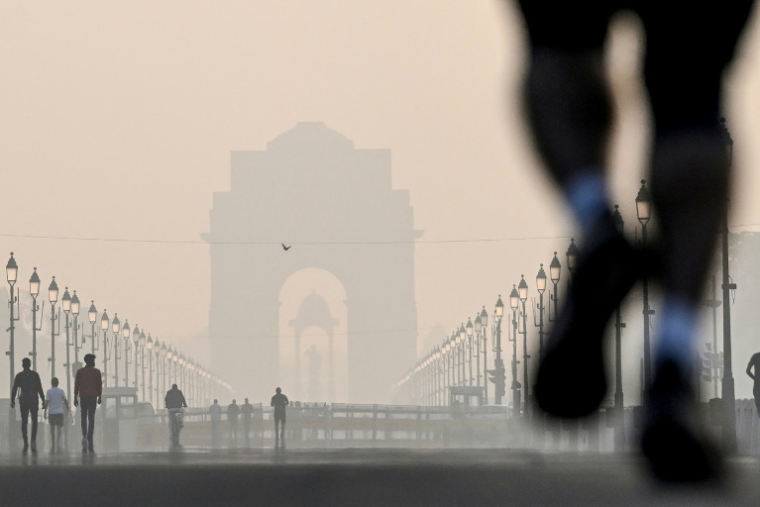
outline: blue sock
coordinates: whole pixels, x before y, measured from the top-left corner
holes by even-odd
[[[565,190],[569,205],[581,229],[584,234],[588,233],[594,226],[599,218],[608,208],[608,200],[605,185],[605,181],[601,173],[594,172],[590,172],[575,177],[570,180]]]
[[[699,314],[698,309],[692,304],[687,303],[684,299],[676,297],[667,297],[665,302],[658,340],[655,347],[654,364],[657,365],[669,360],[675,363],[684,374],[690,376],[696,351],[695,345],[697,323]]]

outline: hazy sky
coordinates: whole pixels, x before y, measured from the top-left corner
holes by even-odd
[[[512,2],[463,0],[109,1],[0,3],[0,168],[4,212],[0,216],[0,252],[16,251],[24,290],[34,265],[47,286],[51,275],[80,294],[157,336],[180,344],[204,333],[208,318],[209,268],[208,249],[199,236],[208,230],[213,191],[229,190],[231,150],[265,149],[266,143],[300,121],[322,121],[355,142],[356,148],[391,148],[394,188],[410,190],[417,228],[425,231],[417,248],[416,283],[420,338],[438,324],[449,332],[483,304],[491,312],[498,293],[506,294],[524,272],[532,290],[540,261],[549,264],[554,250],[564,254],[573,225],[537,167],[520,118],[518,88],[524,62],[524,32]],[[729,82],[728,114],[735,145],[739,194],[730,217],[737,230],[760,229],[760,175],[754,168],[760,160],[760,39],[753,23]],[[613,34],[609,61],[617,92],[630,98],[617,102],[623,121],[612,156],[613,190],[630,229],[635,221],[634,200],[646,154],[648,112],[640,105],[641,89],[634,68],[640,43],[635,22],[621,20]],[[464,243],[439,243],[450,240],[490,240]]]

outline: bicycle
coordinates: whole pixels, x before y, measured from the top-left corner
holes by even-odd
[[[170,428],[171,446],[175,448],[180,447],[179,438],[180,432],[183,426],[183,422],[184,408],[170,408],[168,409]]]

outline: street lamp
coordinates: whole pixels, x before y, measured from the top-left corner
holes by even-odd
[[[501,345],[501,322],[503,317],[504,305],[500,295],[499,296],[495,305],[494,316],[496,323],[496,355],[494,363],[494,374],[495,394],[494,398],[495,404],[500,405],[502,404],[502,398],[505,393],[505,387],[504,382],[505,378],[503,361],[501,357],[502,348]]]
[[[624,423],[624,398],[622,384],[622,329],[627,326],[622,321],[620,305],[615,308],[615,387],[614,402],[615,424],[614,442],[616,451],[623,452],[625,444]],[[624,233],[624,221],[619,211],[619,205],[614,205],[613,220],[621,235]]]
[[[517,311],[519,304],[519,295],[515,285],[510,293],[509,298],[510,308],[512,309],[513,317],[512,323],[513,325],[512,341],[513,345],[512,368],[512,381],[511,388],[513,396],[513,409],[519,414],[521,403],[520,396],[522,395],[520,390],[521,386],[517,379],[517,346],[518,324]]]
[[[568,248],[566,252],[567,264],[568,269],[573,276],[577,265],[578,252],[578,248],[574,242],[574,238],[571,238],[571,243]]]
[[[148,395],[150,399],[149,401],[153,402],[153,352],[154,342],[152,338],[149,333],[145,346],[147,353],[149,365],[148,372]],[[145,390],[145,382],[143,378],[143,390]],[[143,368],[143,376],[145,371]]]
[[[735,386],[732,369],[731,317],[730,310],[730,291],[736,289],[737,285],[731,282],[729,273],[728,216],[728,208],[723,212],[721,237],[722,271],[723,326],[723,374],[721,392],[721,397],[723,404],[722,442],[724,452],[728,454],[735,454],[737,447],[735,393]],[[732,166],[733,150],[733,141],[727,127],[725,118],[720,118],[722,129],[728,152],[728,168]]]
[[[82,332],[82,345],[79,344],[79,311],[81,307],[81,303],[77,295],[77,291],[74,291],[74,295],[71,296],[71,313],[74,317],[74,375],[76,375],[77,369],[81,368],[81,364],[79,361],[79,350],[84,346],[85,338],[85,334]]]
[[[173,366],[174,353],[170,345],[167,349],[165,357],[166,359],[166,363],[168,366],[168,379],[169,383],[176,382],[176,377],[172,376],[177,372],[175,371],[173,372],[172,364]],[[165,376],[164,386],[164,390],[166,390],[166,378]]]
[[[74,337],[73,335],[74,353],[73,374],[76,374],[77,369],[81,367],[78,357],[79,349],[82,347],[79,345],[78,334],[78,316],[80,312],[80,301],[74,289],[71,301],[71,313],[73,317],[73,329]],[[82,333],[82,344],[84,344],[85,338],[84,333]],[[72,378],[72,372],[70,371],[69,377]]]
[[[132,339],[134,350],[134,357],[133,361],[134,365],[134,385],[137,393],[139,383],[138,370],[138,364],[141,363],[139,359],[140,359],[139,351],[140,343],[140,329],[136,324],[132,333]],[[143,395],[143,401],[145,401],[144,398],[144,392]]]
[[[37,331],[42,331],[42,321],[44,317],[44,300],[42,306],[43,310],[43,314],[40,315],[40,328],[37,327],[37,312],[40,308],[36,301],[40,291],[41,282],[35,267],[32,275],[30,278],[30,294],[33,300],[32,307],[32,315],[33,319],[32,326],[32,333],[33,343],[31,355],[32,357],[32,367],[34,371],[37,371],[37,364],[36,360],[37,356]]]
[[[114,350],[113,354],[114,362],[114,386],[117,387],[119,386],[118,370],[119,362],[119,344],[120,338],[119,333],[121,325],[120,321],[118,318],[117,313],[115,313],[111,324],[112,328],[112,332],[114,337]]]
[[[523,369],[524,373],[523,380],[525,398],[523,403],[524,405],[524,417],[528,417],[529,408],[528,401],[530,394],[528,375],[528,361],[529,357],[527,346],[527,319],[526,306],[525,306],[528,295],[528,286],[524,279],[524,275],[521,275],[521,280],[517,287],[519,298],[522,304],[523,334],[523,346],[524,350],[523,359]]]
[[[51,377],[56,377],[55,368],[56,370],[55,350],[55,338],[60,332],[60,325],[56,331],[55,323],[59,320],[59,316],[56,316],[55,311],[55,304],[57,303],[59,291],[58,286],[55,280],[55,276],[54,275],[48,288],[49,294],[49,301],[51,305],[51,356],[49,360],[51,363]]]
[[[139,340],[139,360],[141,368],[141,379],[142,395],[143,401],[148,401],[146,400],[145,379],[145,351],[147,343],[146,340],[146,336],[143,329],[141,330]],[[137,376],[136,378],[136,388],[137,386]]]
[[[553,284],[553,292],[550,296],[550,300],[553,302],[555,319],[558,313],[558,284],[560,280],[561,270],[561,265],[559,259],[558,261],[557,253],[555,250],[554,256],[550,264],[550,278]],[[552,321],[550,313],[550,321]]]
[[[470,318],[468,318],[468,322],[465,328],[467,340],[468,348],[467,357],[469,365],[469,385],[472,386],[474,385],[473,371],[472,366],[473,344],[473,326],[472,322]]]
[[[166,378],[167,360],[169,353],[170,355],[171,348],[166,346],[166,342],[163,342],[161,346],[161,361],[162,387],[163,387],[157,395],[157,400],[160,400],[160,395],[167,391],[166,388]]]
[[[541,265],[536,277],[536,288],[539,293],[539,304],[537,308],[539,315],[539,321],[538,325],[539,331],[539,360],[543,352],[544,344],[543,346],[544,328],[544,309],[543,297],[546,287],[547,277],[542,264]]]
[[[480,312],[476,312],[476,317],[474,323],[474,329],[476,345],[476,349],[475,353],[476,359],[476,384],[479,388],[481,385],[480,356],[481,354],[481,340],[482,322],[480,316]]]
[[[91,305],[88,310],[88,319],[91,324],[91,352],[94,356],[95,351],[99,349],[97,337],[95,333],[95,324],[97,320],[97,310],[94,304],[94,300],[91,300]]]
[[[462,323],[457,334],[458,347],[460,356],[461,357],[460,362],[461,374],[460,378],[462,387],[463,386],[467,385],[466,364],[465,365],[466,355],[465,351],[466,347],[466,338],[467,334],[463,323]]]
[[[9,297],[10,319],[9,334],[9,349],[8,353],[10,365],[9,374],[10,372],[10,386],[13,386],[15,378],[15,322],[20,319],[20,302],[18,296],[18,290],[15,286],[17,280],[18,268],[12,251],[6,267],[7,280],[10,286]],[[15,317],[15,311],[18,307],[19,312],[19,316]]]
[[[647,386],[651,385],[651,359],[650,336],[649,332],[650,324],[650,316],[655,313],[649,309],[648,283],[648,279],[646,275],[642,277],[643,314],[644,318],[644,385]],[[647,181],[642,179],[639,191],[635,200],[637,216],[638,220],[642,226],[642,233],[641,240],[642,246],[646,246],[647,240],[647,225],[651,217],[651,196],[645,184]]]
[[[128,319],[125,319],[122,330],[122,336],[124,340],[125,371],[124,386],[126,387],[130,387],[129,378],[129,365],[132,363],[130,354],[131,350],[130,335],[131,329],[128,322]]]
[[[65,287],[64,293],[61,302],[61,307],[64,312],[65,316],[66,353],[66,373],[67,377],[66,379],[67,399],[71,399],[70,394],[71,362],[70,359],[70,350],[71,346],[70,337],[70,328],[69,315],[71,311],[71,297],[68,291],[68,287]]]
[[[487,374],[488,370],[487,365],[487,349],[488,351],[487,341],[488,315],[484,307],[484,305],[480,314],[480,318],[482,327],[483,353],[483,361],[484,383],[484,403],[488,405],[488,383]]]
[[[108,387],[108,378],[107,371],[109,355],[109,350],[107,338],[107,332],[109,328],[110,324],[110,320],[108,315],[106,309],[104,309],[101,319],[101,328],[103,332],[103,361],[104,365],[103,374],[104,387]]]

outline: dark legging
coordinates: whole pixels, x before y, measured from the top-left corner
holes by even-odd
[[[22,435],[25,445],[28,441],[28,436],[27,429],[29,416],[31,412],[31,423],[32,428],[31,441],[36,443],[36,439],[38,424],[38,407],[37,403],[24,403],[23,400],[20,404],[22,423]]]
[[[610,95],[604,74],[603,47],[610,19],[619,9],[630,8],[641,18],[646,36],[644,75],[654,119],[654,144],[650,164],[652,197],[659,221],[661,236],[656,238],[663,268],[661,275],[666,292],[698,303],[712,256],[717,231],[725,216],[729,184],[729,162],[724,135],[719,121],[723,71],[734,56],[735,46],[753,6],[753,0],[688,2],[675,5],[651,0],[608,0],[604,2],[549,0],[519,0],[531,41],[530,66],[525,85],[527,111],[538,147],[552,176],[563,189],[573,179],[586,173],[603,173],[611,118]]]
[[[91,449],[93,444],[94,422],[95,415],[97,404],[97,397],[80,397],[80,404],[81,422],[82,434],[86,439]]]

